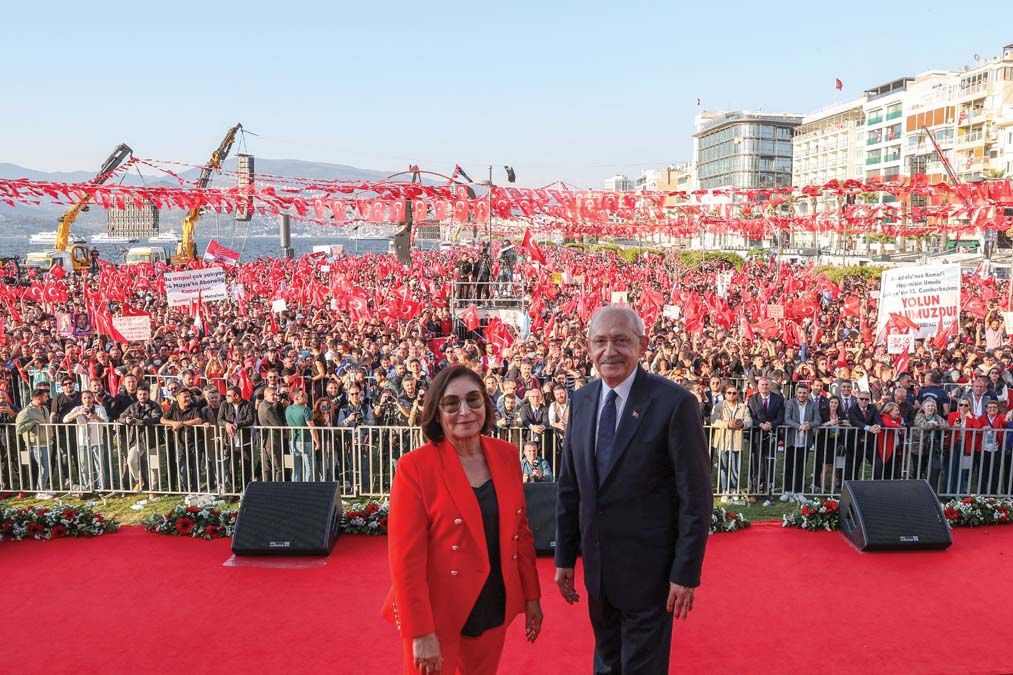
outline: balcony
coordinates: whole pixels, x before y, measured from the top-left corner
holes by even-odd
[[[882,162],[885,163],[899,161],[901,156],[899,152],[897,153],[883,155]]]
[[[880,137],[870,135],[866,140],[866,145],[873,145],[878,144],[882,142],[882,138]]]
[[[958,145],[981,143],[985,135],[980,131],[977,131],[972,133],[966,134],[958,137],[957,142]]]
[[[878,164],[881,162],[881,158],[877,156],[873,157],[869,157],[865,159],[865,164],[868,165]]]
[[[885,119],[889,121],[890,120],[897,119],[903,115],[903,110],[897,110],[895,111],[886,113]]]
[[[883,120],[883,115],[879,115],[874,117],[869,117],[866,122],[866,126],[870,126],[881,123]]]

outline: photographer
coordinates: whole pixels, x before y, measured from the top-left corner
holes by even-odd
[[[376,404],[373,408],[373,413],[377,424],[381,426],[405,426],[408,421],[408,417],[411,413],[411,408],[404,408],[398,399],[393,388],[388,387],[383,389],[381,394]]]
[[[424,387],[420,387],[414,400],[412,403],[408,417],[408,426],[419,426],[422,412],[425,402],[425,395],[426,391]],[[402,398],[402,406],[405,400],[406,399]]]
[[[370,408],[364,401],[364,393],[361,387],[353,384],[349,386],[347,391],[349,403],[339,411],[338,422],[338,426],[351,427],[355,427],[363,425],[370,426],[375,426],[376,422],[373,412]]]
[[[96,489],[101,490],[105,487],[104,481],[103,462],[100,449],[103,445],[103,425],[109,422],[105,407],[96,403],[93,392],[87,391],[81,393],[81,404],[69,412],[62,420],[67,423],[75,422],[77,426],[77,457],[81,481],[80,485],[83,492],[91,492]]]

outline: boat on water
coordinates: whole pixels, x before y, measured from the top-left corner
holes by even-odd
[[[107,233],[101,233],[91,238],[91,244],[129,244],[138,242],[138,238],[132,237],[114,236]]]
[[[345,238],[352,240],[383,240],[390,239],[394,236],[396,229],[395,225],[385,224],[363,224],[350,226],[345,229]]]
[[[165,232],[161,232],[154,237],[148,238],[148,242],[155,243],[178,243],[182,241],[181,235],[176,230],[170,230]]]
[[[30,244],[48,245],[51,246],[56,244],[57,231],[49,231],[45,232],[38,232],[29,237]],[[69,244],[85,244],[86,240],[83,236],[71,233],[69,236]]]

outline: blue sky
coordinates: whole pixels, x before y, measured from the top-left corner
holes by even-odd
[[[446,172],[459,162],[475,180],[485,176],[487,164],[515,166],[519,184],[534,186],[560,179],[579,186],[600,187],[604,177],[689,159],[697,96],[705,108],[807,112],[859,95],[867,87],[929,69],[958,68],[973,62],[973,55],[994,56],[1013,39],[1013,3],[988,0],[968,5],[923,1],[790,3],[710,2],[693,4],[622,1],[473,3],[365,2],[127,3],[93,2],[8,3],[0,17],[0,160],[44,170],[93,169],[118,142],[128,142],[139,156],[202,163],[230,125],[237,121],[260,136],[248,139],[248,150],[258,156],[332,162],[376,169],[399,169],[411,162]],[[834,91],[835,76],[845,81],[843,95]]]

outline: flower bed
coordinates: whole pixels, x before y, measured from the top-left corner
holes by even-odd
[[[96,536],[117,531],[119,526],[115,519],[108,519],[87,506],[75,507],[57,504],[46,507],[30,507],[12,508],[0,505],[0,541],[9,540],[17,541],[27,539],[46,540],[67,537]]]
[[[164,514],[154,514],[143,521],[146,531],[162,534],[200,538],[207,540],[224,537],[231,537],[234,531],[237,514],[235,510],[221,510],[217,508],[205,506],[190,506],[180,503]]]
[[[346,505],[343,514],[341,526],[342,532],[348,534],[387,535],[387,529],[389,506],[389,501],[369,501],[367,502],[353,502]]]
[[[711,534],[726,532],[734,532],[749,527],[750,523],[743,514],[726,510],[720,507],[714,507],[712,514],[712,520],[710,530]]]
[[[943,508],[944,515],[951,527],[974,527],[988,525],[1004,525],[1010,523],[1013,512],[1013,499],[971,496],[960,499],[954,499],[945,504]]]
[[[839,529],[839,501],[834,499],[815,499],[801,502],[800,508],[783,515],[782,527],[794,527],[810,531],[834,531]]]

